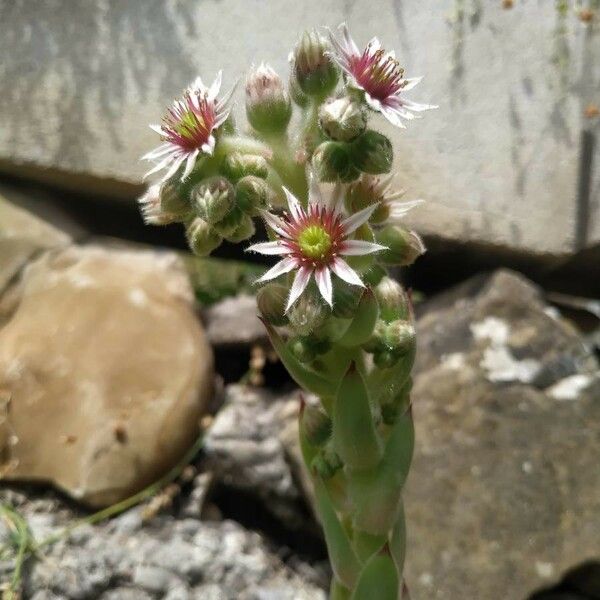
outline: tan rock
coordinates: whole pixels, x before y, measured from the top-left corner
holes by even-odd
[[[45,254],[25,268],[19,288],[17,308],[0,332],[0,391],[4,392],[5,414],[0,417],[0,445],[3,427],[5,447],[0,451],[8,478],[51,482],[77,499],[95,507],[113,503],[140,489],[172,466],[198,435],[198,421],[212,392],[213,357],[193,308],[193,297],[189,282],[174,255],[73,246]]]
[[[67,234],[35,217],[30,213],[16,207],[3,198],[0,194],[0,293],[9,282],[34,254],[42,250],[65,246],[70,243],[70,238]]]

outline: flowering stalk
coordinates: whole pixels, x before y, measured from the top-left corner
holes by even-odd
[[[246,82],[246,111],[251,134],[239,135],[229,117],[228,99],[219,97],[221,76],[208,88],[198,79],[168,111],[158,131],[164,143],[145,157],[155,163],[149,174],[165,173],[140,200],[144,220],[155,225],[183,222],[191,249],[199,255],[209,254],[225,240],[239,242],[254,236],[254,219],[263,219],[270,239],[247,247],[249,251],[279,258],[258,280],[258,310],[274,347],[287,370],[300,386],[318,397],[318,403],[301,402],[298,430],[303,457],[313,481],[318,515],[322,525],[333,572],[331,599],[400,600],[406,587],[402,574],[405,552],[405,526],[401,495],[412,457],[414,436],[410,399],[411,371],[415,355],[415,332],[411,301],[402,286],[388,276],[386,267],[410,265],[425,249],[418,235],[402,226],[401,218],[421,201],[400,202],[401,193],[391,190],[392,145],[389,139],[369,127],[369,118],[378,112],[399,128],[433,105],[415,104],[403,95],[420,80],[406,78],[393,53],[386,53],[375,38],[361,52],[343,24],[340,39],[329,31],[329,39],[314,31],[305,33],[292,54],[289,90],[272,68],[264,64],[252,70]],[[301,112],[300,119],[293,120],[293,102]]]

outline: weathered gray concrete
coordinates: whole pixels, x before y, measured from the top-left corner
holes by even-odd
[[[0,88],[0,168],[10,171],[28,164],[38,167],[36,176],[130,196],[145,167],[137,159],[157,142],[147,124],[158,120],[165,105],[198,73],[209,79],[222,67],[228,86],[254,62],[265,59],[284,72],[289,48],[303,28],[320,24],[334,26],[346,19],[361,44],[375,34],[397,51],[409,75],[427,75],[411,96],[418,100],[440,104],[440,109],[397,134],[399,181],[411,197],[423,197],[431,202],[410,217],[419,230],[451,240],[484,242],[531,252],[561,254],[600,242],[600,166],[593,139],[600,132],[600,119],[583,116],[588,103],[600,104],[598,96],[600,35],[572,14],[561,20],[552,2],[515,3],[513,10],[502,10],[502,2],[415,0],[275,0],[203,0],[118,2],[108,0],[82,3],[60,0],[32,4],[24,0],[0,2]],[[590,152],[580,152],[584,129]]]

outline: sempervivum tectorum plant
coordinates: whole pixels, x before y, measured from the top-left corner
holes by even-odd
[[[159,134],[164,142],[142,158],[155,163],[154,167],[147,173],[146,177],[163,170],[165,171],[163,179],[168,179],[184,165],[180,179],[185,179],[192,171],[199,155],[203,154],[212,155],[215,147],[215,132],[225,121],[229,115],[228,99],[231,95],[231,91],[222,98],[218,97],[221,86],[221,71],[210,87],[206,87],[199,76],[185,91],[182,98],[175,100],[164,116],[161,125],[150,125]]]
[[[257,306],[274,348],[292,378],[304,389],[319,397],[319,406],[300,403],[299,435],[302,455],[314,487],[317,513],[323,528],[333,572],[331,600],[401,600],[406,586],[403,575],[406,536],[401,494],[411,461],[414,438],[410,396],[410,374],[415,355],[415,333],[410,295],[387,272],[387,268],[410,265],[425,249],[421,238],[401,222],[406,213],[422,201],[403,202],[390,185],[394,154],[392,140],[370,126],[378,112],[397,126],[432,106],[413,103],[403,96],[419,79],[408,79],[392,53],[386,53],[375,38],[360,52],[343,25],[341,40],[312,31],[304,34],[292,53],[289,86],[265,63],[251,70],[245,85],[247,126],[240,132],[229,115],[228,99],[219,97],[220,75],[209,89],[198,79],[168,110],[161,126],[155,127],[164,143],[145,157],[156,164],[148,175],[163,173],[140,200],[143,217],[150,224],[183,223],[190,248],[198,255],[210,254],[224,242],[237,243],[254,236],[256,219],[265,221],[268,240],[252,243],[248,250],[279,259],[258,279]]]
[[[349,85],[364,92],[365,99],[370,108],[381,113],[394,125],[405,128],[402,119],[409,120],[416,118],[414,113],[436,108],[434,105],[416,103],[404,97],[404,93],[415,87],[423,78],[405,78],[403,69],[392,51],[386,52],[377,38],[373,38],[362,51],[358,47],[350,35],[347,27],[344,23],[340,28],[341,32],[341,40],[330,32],[330,39],[334,49],[331,55],[347,77]]]
[[[350,285],[365,287],[359,276],[349,265],[343,257],[366,255],[386,249],[383,245],[367,241],[352,239],[352,234],[367,221],[378,205],[374,204],[344,218],[339,202],[326,203],[317,185],[313,183],[310,187],[310,194],[306,208],[284,187],[288,202],[289,211],[280,217],[265,211],[264,219],[277,236],[277,240],[252,245],[248,250],[267,255],[279,255],[283,258],[259,279],[259,282],[269,281],[291,271],[296,271],[286,307],[286,312],[302,294],[314,276],[320,294],[328,305],[333,306],[333,290],[331,277],[332,273]]]

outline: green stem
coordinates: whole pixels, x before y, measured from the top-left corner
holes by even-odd
[[[272,151],[271,164],[284,185],[296,196],[302,200],[308,197],[308,185],[305,167],[297,159],[294,151],[290,144],[286,133],[272,135],[262,134],[261,135]]]

